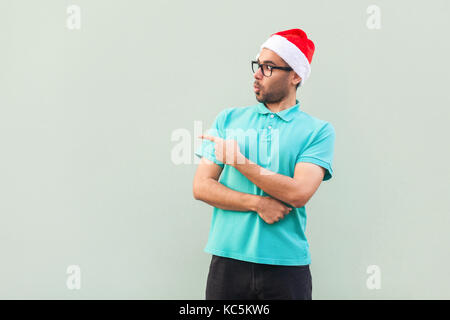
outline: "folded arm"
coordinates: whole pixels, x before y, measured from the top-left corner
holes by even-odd
[[[295,167],[293,178],[280,174],[274,172],[262,167],[248,159],[240,152],[238,142],[232,139],[226,140],[219,137],[207,135],[201,135],[200,138],[209,140],[214,142],[214,150],[216,159],[235,168],[257,186],[271,196],[294,207],[299,208],[304,206],[309,200],[318,188],[325,175],[326,169],[316,164],[307,162],[298,162]]]
[[[225,186],[221,183],[218,180],[222,171],[221,167],[213,162],[203,157],[202,158],[194,177],[193,186],[193,195],[195,199],[203,201],[211,205],[225,210],[238,211],[257,211],[258,203],[261,197],[257,195],[249,194],[233,190]]]
[[[313,163],[301,162],[296,164],[293,178],[268,170],[251,161],[241,155],[241,160],[234,163],[229,164],[239,171],[257,186],[271,196],[292,206],[298,208],[303,207],[309,200],[315,192],[323,179],[325,172],[324,168]]]

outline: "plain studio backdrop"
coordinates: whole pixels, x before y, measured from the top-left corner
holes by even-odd
[[[303,28],[316,45],[310,79],[296,92],[303,111],[332,123],[336,130],[334,177],[321,185],[306,207],[308,219],[306,231],[312,255],[313,299],[450,299],[449,170],[449,61],[450,2],[446,0],[420,1],[264,1],[174,1],[2,0],[0,4],[0,247],[0,299],[203,299],[211,256],[203,251],[208,235],[213,207],[192,198],[192,181],[197,165],[194,153],[196,120],[207,130],[218,113],[225,108],[256,104],[250,63],[271,33],[293,28]],[[174,139],[180,132],[184,138],[186,163],[174,162],[173,151],[182,141]]]

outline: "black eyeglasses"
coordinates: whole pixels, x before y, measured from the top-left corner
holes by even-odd
[[[264,76],[269,77],[272,75],[272,70],[274,69],[278,69],[288,71],[294,70],[290,67],[284,67],[274,66],[266,64],[261,64],[257,62],[259,61],[251,61],[251,64],[253,73],[256,73],[259,68],[261,67],[262,73]]]

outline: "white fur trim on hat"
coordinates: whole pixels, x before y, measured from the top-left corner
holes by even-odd
[[[296,45],[292,43],[284,37],[279,35],[272,35],[262,44],[260,49],[267,48],[273,51],[279,55],[301,78],[301,86],[309,76],[311,71],[311,67],[308,60],[304,54]],[[258,59],[259,56],[259,52],[255,58]]]

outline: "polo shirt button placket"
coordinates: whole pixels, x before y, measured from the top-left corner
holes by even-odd
[[[271,138],[272,128],[273,128],[272,124],[273,126],[272,120],[269,120],[268,127],[267,126],[268,131],[267,136],[267,141],[269,141],[270,143]],[[274,118],[274,114],[270,114],[270,118],[272,119]]]
[[[268,129],[267,136],[267,146],[268,150],[271,150],[271,138],[273,125],[272,120],[269,120],[268,126],[267,129]],[[271,155],[269,152],[268,160],[267,158],[268,162],[269,168],[271,164]],[[274,118],[274,114],[270,114],[270,119],[272,119]]]

